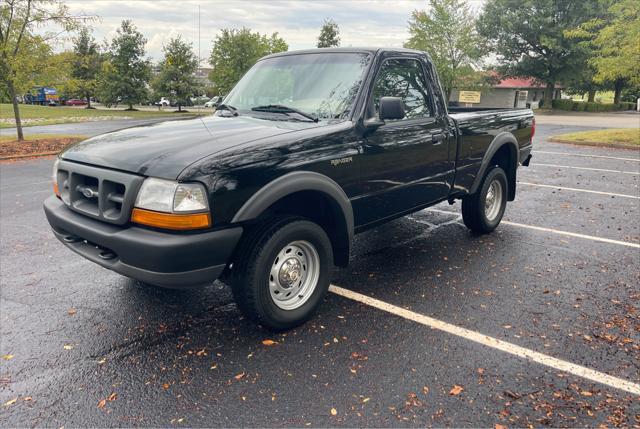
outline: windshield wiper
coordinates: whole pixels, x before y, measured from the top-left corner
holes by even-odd
[[[238,116],[237,108],[227,104],[221,104],[216,107],[216,111],[221,110],[226,110],[230,112],[231,112],[232,116]]]
[[[314,122],[318,122],[319,119],[315,116],[295,108],[283,105],[275,104],[268,105],[258,106],[251,108],[252,111],[267,112],[288,114],[289,113],[294,113],[304,117]]]

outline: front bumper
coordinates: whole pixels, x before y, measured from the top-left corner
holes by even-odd
[[[51,196],[44,201],[44,211],[56,237],[67,247],[84,257],[104,267],[129,277],[145,282],[165,287],[182,288],[209,283],[218,278],[226,266],[242,234],[242,227],[237,227],[219,230],[193,233],[173,233],[157,231],[134,226],[120,226],[102,222],[74,212],[55,196]]]

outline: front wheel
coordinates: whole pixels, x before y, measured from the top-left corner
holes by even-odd
[[[505,211],[507,200],[508,191],[507,178],[503,169],[497,166],[490,169],[486,174],[481,186],[475,194],[465,197],[462,202],[462,214],[465,225],[474,232],[479,233],[487,233],[491,232],[498,226],[501,221]]]
[[[326,233],[319,225],[301,218],[285,217],[261,226],[244,238],[233,268],[231,283],[235,299],[242,312],[253,320],[271,329],[280,330],[290,329],[303,323],[311,317],[322,301],[328,289],[333,265],[333,256],[331,243]]]

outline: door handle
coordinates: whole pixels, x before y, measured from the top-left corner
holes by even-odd
[[[443,142],[445,137],[443,133],[433,133],[435,134],[431,134],[432,143],[435,145],[437,145]]]

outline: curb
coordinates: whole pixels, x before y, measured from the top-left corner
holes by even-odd
[[[629,145],[617,143],[613,143],[609,144],[600,142],[582,141],[578,142],[559,139],[553,138],[546,139],[547,141],[557,143],[574,145],[575,146],[589,146],[607,148],[611,148],[633,150],[637,151],[640,150],[640,146],[634,145]]]
[[[56,155],[60,152],[58,151],[54,152],[46,152],[30,154],[14,155],[8,156],[4,156],[0,157],[0,161],[19,159],[25,158],[44,157],[49,156]]]

